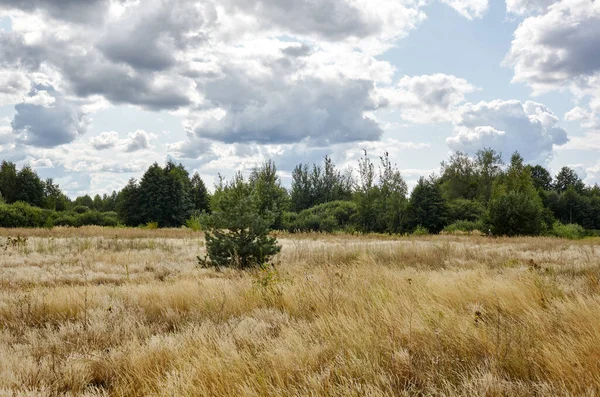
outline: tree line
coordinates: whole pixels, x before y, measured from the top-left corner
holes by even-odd
[[[574,237],[597,233],[600,228],[600,187],[586,185],[572,168],[564,167],[554,176],[542,165],[527,165],[516,151],[508,163],[504,163],[501,154],[487,147],[471,157],[458,151],[441,163],[440,174],[421,177],[410,194],[401,172],[386,152],[374,160],[365,152],[355,168],[339,169],[327,155],[321,164],[298,164],[293,171],[291,187],[287,189],[282,185],[275,163],[269,160],[253,169],[248,178],[239,173],[228,179],[219,176],[213,194],[209,193],[203,180],[197,173],[191,176],[183,165],[168,161],[163,167],[156,163],[150,166],[140,180],[131,179],[121,191],[92,197],[87,195],[70,200],[51,179],[43,180],[28,166],[18,170],[14,163],[3,161],[0,169],[0,226],[81,226],[86,224],[169,227],[189,225],[203,214],[215,213],[214,218],[223,217],[234,208],[244,213],[237,218],[261,217],[268,220],[269,228],[293,232],[300,231],[380,233],[400,234],[411,233],[468,232],[476,230],[497,235],[529,235],[552,234]],[[241,203],[246,203],[244,209],[236,208]]]

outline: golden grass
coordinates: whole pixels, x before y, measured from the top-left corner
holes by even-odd
[[[145,230],[86,228],[21,232],[29,237],[25,247],[10,247],[0,253],[0,395],[110,395],[201,396],[408,395],[500,396],[505,395],[600,395],[600,244],[598,240],[571,241],[549,238],[492,239],[472,236],[447,236],[412,238],[332,235],[278,235],[284,249],[276,258],[277,270],[235,271],[197,268],[195,256],[203,253],[202,236],[183,230]],[[0,236],[17,235],[22,231],[0,229]]]

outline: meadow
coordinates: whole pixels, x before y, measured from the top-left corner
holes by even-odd
[[[570,240],[540,237],[518,238],[492,238],[480,236],[432,236],[410,237],[301,234],[278,234],[282,249],[273,262],[277,265],[249,271],[208,269],[198,266],[197,256],[204,253],[204,236],[185,229],[160,229],[154,230],[89,227],[42,229],[0,229],[0,396],[81,395],[93,396],[395,396],[430,395],[467,396],[600,395],[600,239]]]

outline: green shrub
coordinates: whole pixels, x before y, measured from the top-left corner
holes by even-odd
[[[153,230],[154,229],[158,229],[159,225],[158,222],[147,222],[145,226],[144,227],[145,229],[149,229]]]
[[[476,222],[482,218],[485,213],[485,207],[480,202],[472,200],[462,199],[456,199],[449,202],[448,205],[448,219],[450,222],[463,221],[467,221]]]
[[[104,213],[94,210],[77,215],[75,219],[76,219],[76,226],[88,226],[92,225],[113,227],[117,225],[119,221],[116,213],[112,212],[108,212]]]
[[[290,232],[300,231],[305,232],[313,231],[330,233],[339,230],[343,230],[351,226],[353,218],[357,212],[357,208],[355,203],[346,201],[335,201],[327,203],[321,204],[302,211],[298,214],[289,212],[284,213],[283,220],[283,225],[284,229]]]
[[[539,235],[542,230],[544,225],[543,220],[542,207],[540,203],[527,194],[515,191],[510,192],[497,195],[490,200],[488,212],[488,220],[491,225],[494,235],[504,235],[508,236],[525,235]]]
[[[0,227],[12,228],[23,227],[34,227],[38,228],[46,225],[48,218],[52,215],[52,211],[35,207],[23,202],[17,202],[13,204],[0,204]]]
[[[244,180],[239,173],[233,181],[219,188],[218,200],[214,200],[213,210],[212,214],[204,214],[201,218],[202,228],[205,232],[205,237],[207,254],[205,258],[198,257],[199,265],[204,266],[250,268],[268,263],[271,257],[279,252],[281,248],[275,238],[268,236],[276,216],[268,210],[260,211],[258,198],[253,192],[252,186]]]
[[[419,225],[419,226],[416,227],[412,233],[413,236],[423,236],[428,235],[430,234],[428,230],[424,227]]]
[[[290,232],[294,232],[298,231],[297,226],[298,213],[294,212],[284,212],[282,216],[282,225],[283,229],[288,231]]]
[[[77,217],[75,214],[67,212],[63,212],[65,213],[58,213],[55,218],[51,220],[51,226],[61,226],[76,227],[77,225]]]
[[[482,221],[478,221],[474,222],[474,221],[463,220],[459,220],[447,226],[442,231],[446,233],[467,232],[471,232],[475,230],[483,231],[485,228]]]
[[[78,214],[82,214],[90,211],[90,208],[86,206],[82,205],[78,205],[78,206],[73,207],[71,211],[76,213]]]
[[[563,224],[557,221],[554,224],[550,233],[552,235],[558,237],[570,239],[580,239],[586,236],[586,230],[581,226],[577,224]]]
[[[196,232],[201,230],[201,217],[199,214],[195,214],[186,221],[186,227]]]

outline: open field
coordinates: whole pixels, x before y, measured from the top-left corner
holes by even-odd
[[[599,395],[600,387],[600,240],[571,241],[546,238],[427,237],[409,238],[300,235],[279,235],[283,249],[276,259],[278,270],[242,271],[203,269],[196,266],[196,256],[203,253],[203,236],[184,230],[143,230],[86,228],[78,230],[0,230],[0,245],[11,235],[28,236],[27,242],[0,248],[0,395],[55,395],[59,394],[200,396],[217,395],[335,395]]]

